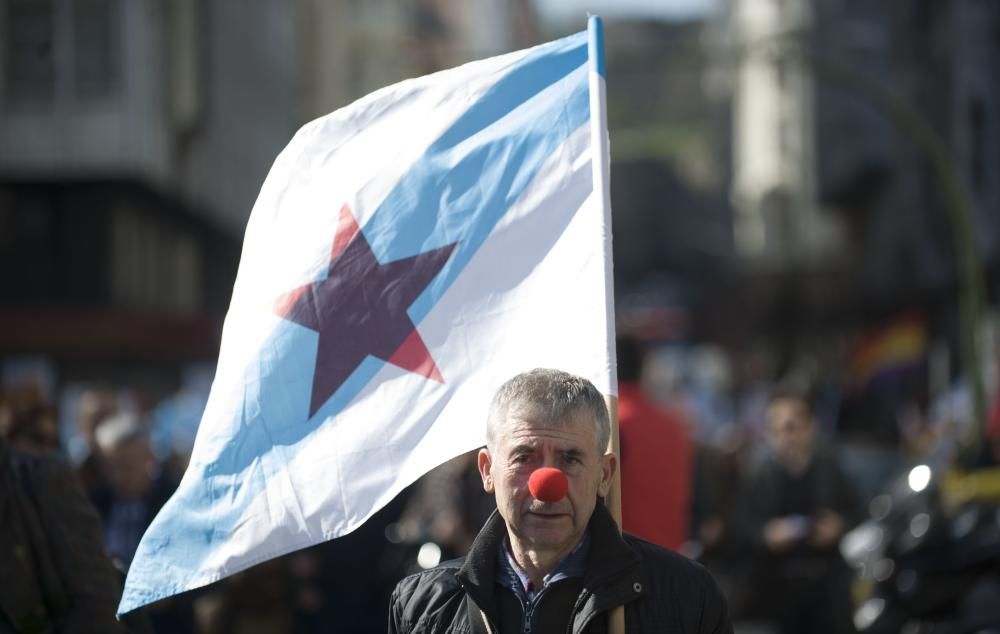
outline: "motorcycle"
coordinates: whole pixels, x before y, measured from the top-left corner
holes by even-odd
[[[869,506],[869,517],[841,539],[840,548],[845,560],[857,570],[860,593],[864,597],[855,611],[854,622],[859,632],[870,634],[1000,634],[1000,467],[965,473],[917,465],[891,484],[889,491],[874,498]]]

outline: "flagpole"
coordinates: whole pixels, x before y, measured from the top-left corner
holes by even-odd
[[[606,261],[605,266],[605,286],[609,341],[609,358],[616,358],[614,338],[614,301],[612,267],[612,243],[609,177],[609,141],[607,127],[603,23],[599,16],[591,15],[588,20],[590,73],[589,78],[589,93],[592,154],[592,170],[593,192],[597,195],[604,216]],[[605,500],[607,508],[621,529],[621,510],[620,465],[613,477],[610,490]],[[619,435],[617,397],[607,395],[606,400],[610,416],[611,430],[608,451],[619,457]],[[611,611],[609,618],[609,634],[625,634],[624,607],[620,606]]]
[[[589,96],[591,116],[592,170],[593,190],[597,196],[604,216],[606,261],[605,266],[605,304],[608,316],[609,358],[615,358],[614,329],[614,308],[612,265],[611,208],[608,179],[609,169],[609,148],[606,118],[606,105],[604,75],[603,27],[601,17],[592,15],[588,19],[590,72],[589,82]],[[617,399],[613,396],[605,396],[611,420],[611,434],[608,450],[618,454],[619,444],[618,432]],[[606,506],[621,526],[620,480],[616,472],[611,490],[606,498]]]

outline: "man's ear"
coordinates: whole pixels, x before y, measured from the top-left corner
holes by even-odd
[[[610,490],[612,482],[616,472],[617,466],[617,458],[615,454],[611,453],[607,453],[602,458],[602,478],[598,490],[598,495],[603,498],[607,496]]]
[[[491,473],[492,459],[488,449],[484,447],[478,451],[478,469],[482,479],[484,490],[488,493],[494,493],[494,488],[493,479]]]

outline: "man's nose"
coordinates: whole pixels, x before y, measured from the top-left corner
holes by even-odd
[[[529,478],[528,485],[529,491],[534,498],[544,502],[557,502],[567,495],[569,483],[566,476],[560,469],[549,467],[542,467],[534,471]]]

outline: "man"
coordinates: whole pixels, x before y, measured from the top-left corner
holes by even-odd
[[[602,395],[586,380],[560,371],[540,369],[516,376],[501,387],[493,399],[487,423],[487,446],[478,454],[478,464],[485,491],[495,494],[498,508],[479,533],[466,557],[408,577],[399,583],[391,599],[389,633],[429,632],[533,633],[568,632],[607,632],[609,611],[624,604],[627,632],[732,632],[725,601],[710,576],[696,563],[633,536],[620,534],[614,520],[598,500],[608,493],[616,467],[616,456],[606,452],[611,428]],[[544,502],[531,496],[528,483],[532,473],[543,467],[559,469],[569,488],[563,497]]]
[[[144,532],[156,514],[169,497],[172,487],[163,478],[150,448],[148,436],[141,420],[135,414],[123,412],[101,421],[96,427],[95,438],[99,451],[103,483],[99,484],[92,493],[94,503],[102,517],[104,528],[105,546],[115,562],[123,570],[127,570]]]
[[[115,570],[101,547],[99,518],[86,498],[70,466],[51,454],[29,454],[9,446],[4,435],[0,434],[0,632],[36,632],[113,633],[146,630],[140,616],[133,616],[130,629],[114,617],[121,590]]]
[[[675,413],[660,406],[648,397],[642,386],[642,371],[644,364],[644,351],[639,341],[630,336],[618,336],[617,343],[619,394],[619,410],[623,529],[636,536],[673,550],[678,550],[687,538],[689,532],[693,470],[693,453],[692,442],[685,423]]]
[[[98,465],[102,480],[96,483],[91,492],[92,500],[102,519],[104,544],[116,567],[123,573],[127,571],[143,534],[174,488],[174,484],[168,481],[152,453],[145,425],[137,415],[127,412],[121,412],[99,421],[93,431]],[[194,615],[191,595],[184,595],[161,601],[144,610],[156,631],[182,634],[194,631]]]
[[[816,444],[816,424],[806,396],[793,388],[780,387],[772,394],[767,410],[767,433],[774,457],[763,464],[753,480],[748,497],[750,539],[760,548],[759,570],[753,586],[766,592],[761,601],[784,633],[804,632],[851,632],[848,570],[840,557],[837,546],[855,506],[852,492],[847,479],[830,452],[821,450]]]

